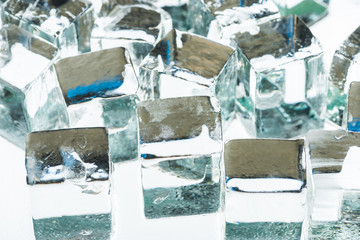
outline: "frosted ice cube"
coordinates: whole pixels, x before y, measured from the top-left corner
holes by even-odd
[[[37,239],[68,239],[81,238],[85,235],[87,239],[109,239],[111,230],[111,211],[109,191],[109,175],[110,165],[108,135],[106,129],[101,128],[66,129],[51,131],[43,131],[30,133],[27,137],[26,148],[26,161],[27,179],[30,195],[35,235]]]
[[[252,26],[259,20],[269,19],[279,16],[277,7],[271,1],[263,0],[252,0],[248,1],[238,0],[227,0],[223,1],[215,0],[189,0],[188,11],[188,26],[196,33],[205,36],[207,36],[214,40],[218,40],[227,30],[225,29],[241,29],[245,27]]]
[[[359,62],[360,52],[360,26],[343,42],[335,52],[332,61],[330,71],[329,83],[328,102],[327,108],[328,118],[332,121],[339,125],[345,125],[346,121],[345,110],[347,96],[349,88],[351,82],[358,81],[358,77],[360,68]]]
[[[94,20],[93,9],[91,2],[84,0],[73,1],[69,0],[54,1],[48,0],[43,1],[29,0],[8,0],[3,4],[2,19],[3,23],[11,23],[17,25],[38,36],[43,38],[59,47],[62,56],[76,55],[78,51],[85,52],[90,50],[90,34],[93,27]]]
[[[172,24],[170,15],[162,9],[155,7],[150,4],[139,4],[140,1],[131,1],[117,2],[111,1],[103,3],[99,16],[96,20],[94,29],[93,29],[91,37],[91,49],[96,50],[117,47],[125,47],[129,52],[134,64],[138,66],[143,59],[153,47],[155,43],[165,35],[172,28]]]
[[[219,100],[222,110],[222,115],[225,121],[231,119],[234,111],[236,78],[237,71],[236,54],[233,48],[222,45],[199,36],[175,30],[172,30],[167,36],[157,43],[155,47],[145,59],[140,67],[140,73],[139,80],[140,84],[139,95],[140,99],[152,99],[191,96],[199,96],[203,95],[215,97]]]
[[[211,97],[201,96],[189,97],[162,99],[139,102],[138,106],[141,162],[142,166],[142,182],[145,216],[149,224],[165,219],[176,218],[186,232],[201,233],[205,228],[193,225],[192,221],[207,221],[216,227],[206,230],[212,232],[211,236],[221,236],[223,227],[222,223],[223,197],[222,188],[223,180],[221,158],[222,145],[221,122],[220,113],[216,102],[212,102]]]
[[[322,239],[326,238],[337,239],[356,239],[360,237],[358,229],[359,221],[359,207],[360,183],[359,185],[360,167],[359,159],[360,151],[360,147],[359,142],[360,134],[355,132],[350,132],[343,130],[330,131],[322,130],[312,130],[305,136],[310,149],[309,154],[312,167],[313,199],[311,206],[307,231],[308,239]]]
[[[62,92],[66,102],[70,120],[71,127],[105,127],[109,128],[109,134],[112,157],[112,160],[116,162],[137,158],[138,154],[138,141],[136,109],[137,97],[135,94],[137,90],[138,84],[132,64],[125,49],[120,48],[107,49],[62,59],[55,63],[55,67]]]
[[[242,139],[238,140],[230,140],[225,144],[224,155],[226,178],[226,239],[300,239],[303,221],[305,220],[306,208],[305,203],[307,199],[306,168],[304,149],[304,140],[248,139]]]
[[[323,53],[319,43],[307,27],[299,18],[292,16],[272,20],[258,25],[258,31],[254,33],[246,31],[242,32],[234,32],[231,38],[233,45],[239,46],[239,80],[236,92],[236,111],[239,117],[248,130],[250,134],[259,137],[275,137],[288,138],[303,135],[310,129],[323,127],[325,113],[325,105],[327,82],[324,76]]]
[[[68,120],[66,112],[66,106],[57,82],[53,66],[54,61],[58,58],[58,49],[53,45],[13,25],[6,25],[0,31],[0,46],[1,63],[0,76],[0,134],[19,146],[24,147],[26,133],[33,131],[63,128],[68,126]]]
[[[306,24],[311,24],[317,21],[326,16],[328,12],[328,8],[330,0],[273,0],[279,9],[280,14],[283,16],[296,15],[300,17]]]

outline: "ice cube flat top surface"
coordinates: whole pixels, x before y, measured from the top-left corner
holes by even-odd
[[[26,155],[27,161],[26,165],[28,173],[28,179],[30,184],[39,183],[46,183],[58,180],[62,181],[65,179],[57,179],[56,175],[62,170],[62,166],[68,166],[76,169],[76,165],[81,164],[83,165],[90,164],[92,168],[101,169],[104,171],[109,172],[109,153],[108,135],[105,128],[85,128],[81,129],[67,129],[50,131],[34,132],[28,134],[26,141]],[[93,175],[94,179],[97,179],[97,175]],[[51,167],[55,171],[51,173]],[[40,163],[40,167],[36,165]],[[47,171],[44,173],[44,169]]]
[[[59,34],[56,32],[64,28],[65,28],[73,22],[90,7],[91,7],[91,3],[85,0],[79,0],[75,1],[71,0],[52,1],[20,0],[21,1],[13,0],[9,0],[4,3],[4,10],[20,19],[27,21],[35,25],[43,27],[46,31],[52,34]],[[52,22],[50,25],[49,21]]]
[[[1,45],[2,43],[1,56],[2,66],[0,70],[0,78],[20,89],[24,89],[27,85],[38,77],[50,64],[57,56],[58,51],[55,46],[13,25],[5,25],[0,31]]]
[[[304,170],[302,166],[302,154],[304,142],[303,140],[287,140],[265,139],[241,139],[237,140],[232,140],[226,143],[224,153],[225,168],[227,176],[231,178],[266,178],[270,177],[298,179],[299,180],[304,180],[305,176]]]
[[[62,92],[68,105],[74,103],[90,100],[92,98],[99,96],[105,96],[110,91],[120,88],[124,83],[124,77],[125,65],[129,63],[125,55],[125,48],[115,48],[113,49],[108,49],[84,54],[72,57],[62,59],[55,64],[55,67]],[[130,94],[135,92],[126,92],[126,91],[121,94],[129,93]]]
[[[234,51],[234,49],[218,43],[211,41],[199,36],[182,32],[175,30],[170,31],[166,37],[159,42],[150,53],[150,56],[157,58],[160,55],[165,65],[175,65],[178,67],[186,69],[206,78],[212,78],[217,76],[223,68],[225,64]]]
[[[360,147],[360,134],[353,132],[347,132],[344,130],[327,131],[325,130],[312,130],[306,135],[306,139],[308,143],[310,151],[310,159],[312,164],[312,168],[314,173],[337,173],[341,171],[343,162],[351,146],[355,146]]]
[[[305,49],[313,44],[314,38],[308,27],[298,18],[294,16],[290,16],[277,19],[258,25],[259,28],[257,34],[252,34],[248,32],[240,33],[235,34],[235,43],[239,46],[243,53],[249,60],[266,55],[271,55],[277,58],[284,56],[290,56],[302,49]]]
[[[142,142],[159,142],[165,140],[171,140],[193,138],[199,136],[203,129],[203,124],[209,129],[209,136],[216,139],[219,139],[221,134],[221,124],[220,113],[212,104],[210,97],[183,97],[179,98],[160,99],[140,102],[138,106],[139,124],[140,138]]]
[[[347,118],[347,126],[348,130],[353,131],[359,132],[360,130],[360,82],[352,82],[350,85],[348,96]]]

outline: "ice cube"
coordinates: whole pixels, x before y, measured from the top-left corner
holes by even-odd
[[[53,66],[54,61],[58,58],[58,49],[53,45],[13,25],[6,25],[0,31],[1,52],[0,87],[0,110],[1,114],[0,121],[0,134],[21,147],[25,147],[25,137],[27,132],[63,128],[68,126],[68,119],[66,111],[66,106],[57,82]]]
[[[87,239],[109,239],[111,230],[111,210],[108,179],[110,167],[108,134],[105,128],[79,128],[48,131],[32,132],[27,136],[26,147],[26,161],[27,179],[30,195],[35,235],[37,239],[68,239],[81,238],[85,235]]]
[[[127,52],[124,48],[118,47],[119,48],[107,49],[98,51],[61,59],[55,65],[57,75],[63,95],[68,106],[67,108],[70,120],[71,127],[105,127],[109,128],[109,132],[110,150],[112,154],[112,160],[115,162],[138,158],[138,138],[136,110],[137,96],[135,95],[138,85],[133,66],[128,56]]]
[[[304,150],[304,140],[300,139],[296,140],[261,139],[238,139],[229,141],[225,144],[224,155],[226,178],[226,239],[300,239],[302,226],[305,217],[306,209],[305,202],[307,198],[306,169],[306,164]]]
[[[237,45],[239,53],[239,80],[236,92],[236,111],[239,117],[251,135],[258,137],[273,137],[288,138],[303,135],[310,129],[319,128],[323,126],[325,114],[325,104],[327,84],[324,74],[323,59],[323,53],[319,43],[308,28],[299,18],[294,16],[275,19],[258,25],[258,31],[254,33],[246,30],[242,32],[234,32],[232,36],[233,45]]]
[[[91,39],[91,50],[96,50],[117,47],[124,47],[129,51],[131,58],[136,66],[140,66],[140,63],[153,47],[155,43],[165,35],[172,27],[172,21],[170,15],[162,9],[155,7],[150,4],[138,4],[142,1],[129,1],[117,2],[111,1],[109,2],[104,2],[98,18],[96,19],[95,26],[92,32]]]
[[[91,2],[84,0],[73,1],[69,0],[54,1],[48,0],[43,1],[31,0],[8,0],[3,4],[2,19],[4,24],[9,23],[17,25],[38,36],[43,38],[59,47],[62,56],[76,55],[78,51],[85,52],[90,50],[90,39],[91,29],[93,28],[94,18],[93,8]]]
[[[309,155],[312,166],[312,179],[314,200],[311,205],[307,231],[308,239],[322,239],[326,238],[339,239],[356,239],[360,237],[358,229],[359,221],[359,206],[358,202],[360,194],[360,186],[359,182],[360,164],[359,160],[360,148],[359,141],[360,135],[356,132],[349,132],[345,130],[328,131],[324,130],[312,130],[305,136],[309,146]]]
[[[358,76],[360,67],[359,66],[358,60],[360,56],[359,51],[360,53],[360,26],[343,42],[335,52],[332,61],[330,71],[329,82],[328,103],[327,108],[328,118],[335,123],[339,125],[345,125],[346,121],[345,110],[347,95],[349,88],[351,82],[358,81]]]
[[[138,104],[142,180],[142,184],[146,222],[155,227],[148,233],[152,235],[161,229],[156,228],[155,222],[163,221],[178,225],[180,222],[184,232],[177,237],[187,236],[185,232],[202,233],[206,229],[208,235],[215,239],[223,234],[222,229],[223,194],[222,189],[223,180],[221,158],[222,145],[221,122],[219,108],[215,100],[205,96],[160,99],[145,101]],[[210,230],[207,226],[192,225],[194,221],[207,222],[213,226]],[[171,231],[174,226],[161,231]]]
[[[191,96],[211,96],[219,99],[222,110],[222,115],[225,121],[231,119],[234,113],[236,77],[237,71],[236,54],[233,48],[222,45],[199,36],[175,30],[172,30],[167,36],[157,43],[155,47],[145,59],[140,67],[140,74],[139,79],[140,85],[139,94],[140,99],[152,99]]]
[[[359,113],[360,105],[359,107],[360,101],[359,95],[360,89],[360,82],[352,82],[350,85],[348,96],[346,112],[347,121],[346,125],[348,130],[351,131],[360,132],[360,111]]]
[[[171,1],[163,0],[148,0],[154,5],[163,9],[169,13],[172,19],[173,24],[174,28],[185,31],[188,30],[187,22],[188,0],[175,0]]]
[[[218,40],[221,35],[225,34],[228,30],[225,29],[241,29],[253,25],[259,20],[270,19],[279,16],[277,7],[271,1],[263,0],[252,0],[248,1],[238,0],[227,0],[223,1],[215,0],[189,0],[188,11],[188,24],[192,31],[198,34],[209,37],[214,40]]]

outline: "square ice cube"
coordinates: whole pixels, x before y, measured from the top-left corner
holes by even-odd
[[[360,100],[359,96],[360,90],[360,82],[352,82],[349,89],[348,96],[346,112],[347,121],[346,122],[346,129],[350,131],[360,132]]]
[[[58,49],[53,45],[13,25],[7,25],[0,29],[0,63],[1,67],[0,72],[0,134],[19,146],[24,147],[26,132],[63,128],[68,126],[68,118],[66,112],[66,106],[59,87],[53,67],[53,63],[58,57]]]
[[[275,19],[257,25],[257,32],[233,32],[231,39],[232,43],[238,46],[239,56],[239,80],[236,92],[236,113],[252,135],[259,137],[270,137],[289,138],[305,134],[310,129],[321,128],[324,124],[327,82],[324,76],[323,55],[321,46],[309,29],[300,19],[294,16]]]
[[[118,2],[111,1],[107,2],[103,2],[102,7],[95,22],[95,26],[92,32],[91,39],[91,49],[96,50],[117,47],[124,47],[129,51],[131,58],[136,66],[139,66],[144,57],[150,52],[156,42],[163,37],[166,33],[172,29],[172,21],[170,15],[160,8],[153,6],[150,2],[141,4],[141,1],[128,1]]]
[[[226,239],[300,239],[303,221],[305,220],[306,208],[305,204],[307,199],[306,168],[304,149],[304,140],[250,139],[242,139],[238,140],[230,140],[225,144],[224,155],[226,178]]]
[[[124,48],[119,47],[117,48],[107,49],[62,59],[55,63],[55,68],[60,86],[67,105],[71,127],[105,127],[109,128],[110,148],[112,155],[112,160],[115,162],[138,158],[138,133],[136,110],[137,96],[135,95],[138,85],[133,66],[127,52]]]
[[[360,236],[358,229],[359,222],[360,172],[360,164],[359,160],[360,152],[360,134],[356,132],[350,132],[343,130],[328,131],[324,130],[312,130],[306,135],[306,139],[309,149],[309,155],[312,167],[312,174],[311,178],[313,199],[310,210],[309,221],[306,231],[309,239],[358,239]]]
[[[171,1],[163,0],[150,0],[148,1],[154,4],[154,5],[163,9],[169,13],[172,19],[173,24],[174,28],[184,31],[188,30],[187,20],[188,4],[189,0],[175,0]]]
[[[79,0],[75,1],[71,0],[62,0],[58,1],[48,0],[41,1],[33,0],[7,0],[2,7],[2,20],[4,24],[9,23],[15,24],[28,31],[56,45],[61,51],[61,55],[64,56],[76,55],[78,51],[85,52],[90,50],[90,36],[94,21],[93,8],[91,2],[84,0]]]
[[[214,40],[217,40],[230,29],[239,29],[248,28],[259,20],[274,18],[279,16],[277,7],[271,1],[265,0],[220,0],[189,0],[188,9],[188,25],[194,33],[209,37]]]
[[[111,231],[111,209],[109,191],[109,175],[110,165],[108,135],[105,128],[81,128],[34,132],[27,135],[26,150],[26,161],[27,179],[30,195],[34,228],[36,239],[109,239]]]
[[[157,222],[169,222],[169,229],[161,229],[161,231],[170,231],[181,223],[184,233],[178,233],[177,239],[187,236],[185,232],[189,232],[199,235],[203,234],[208,239],[218,239],[223,233],[222,217],[223,205],[223,174],[221,161],[222,141],[220,113],[216,101],[206,96],[161,99],[145,101],[138,104],[141,161],[142,167],[142,183],[144,202],[144,209],[146,220],[151,226]],[[150,233],[156,235],[156,231],[160,231],[155,225]],[[199,224],[194,225],[194,222],[208,223],[203,225]]]
[[[236,78],[237,71],[236,54],[234,49],[199,36],[175,30],[172,30],[167,36],[157,43],[154,48],[144,60],[140,67],[140,73],[139,80],[140,84],[139,95],[140,99],[152,99],[191,96],[207,96],[216,97],[220,102],[223,120],[231,119],[234,111]]]

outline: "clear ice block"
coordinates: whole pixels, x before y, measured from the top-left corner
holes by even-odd
[[[165,11],[150,4],[138,4],[142,1],[138,1],[114,1],[104,2],[98,17],[95,22],[95,26],[91,35],[91,49],[96,50],[117,47],[124,47],[128,50],[135,65],[139,66],[144,57],[150,52],[156,42],[163,37],[166,33],[172,29],[172,21],[170,15]]]
[[[302,231],[302,225],[306,215],[307,186],[306,181],[306,167],[304,149],[304,140],[248,139],[243,139],[239,140],[230,140],[225,144],[224,155],[226,178],[226,203],[225,207],[226,217],[226,240],[239,239],[271,239],[275,240],[286,239],[300,239]]]
[[[311,24],[317,21],[326,16],[328,12],[329,0],[273,0],[279,9],[280,14],[283,16],[296,15],[300,17],[306,24]]]
[[[234,112],[235,100],[235,93],[237,70],[237,59],[235,50],[231,48],[209,40],[199,36],[175,30],[171,30],[166,37],[161,40],[144,60],[140,68],[139,83],[140,81],[139,95],[140,99],[152,99],[191,96],[210,96],[215,97],[219,100],[221,107],[222,115],[225,120],[231,119]]]
[[[111,209],[109,191],[109,175],[110,165],[108,135],[105,128],[85,128],[81,129],[69,129],[49,131],[34,132],[27,135],[26,150],[26,161],[27,179],[30,195],[35,236],[37,240],[46,239],[62,240],[67,239],[89,239],[98,240],[110,238],[111,228]]]
[[[53,45],[13,25],[7,25],[0,29],[0,117],[0,135],[6,138],[10,141],[21,147],[25,147],[25,138],[27,132],[63,128],[68,126],[68,118],[66,112],[66,106],[59,87],[53,67],[53,63],[58,57],[58,49]]]
[[[173,27],[180,30],[184,31],[188,30],[187,22],[188,0],[174,0],[170,1],[164,0],[149,0],[149,2],[150,2],[156,6],[161,8],[170,14],[173,23]]]
[[[9,23],[17,25],[26,30],[58,46],[61,51],[61,56],[66,56],[75,55],[79,52],[86,52],[90,50],[90,36],[94,21],[94,12],[91,2],[84,0],[62,0],[58,1],[50,0],[8,0],[3,4],[2,11],[2,20],[4,24]]]
[[[186,232],[191,232],[196,235],[205,232],[206,239],[221,239],[223,227],[222,223],[223,203],[223,174],[221,156],[222,146],[221,119],[219,110],[216,101],[206,96],[174,98],[143,101],[138,104],[142,181],[145,217],[150,224],[165,220],[179,226]],[[179,231],[177,238],[187,236]],[[194,221],[200,223],[207,223],[194,225]],[[152,231],[159,231],[155,227]],[[161,228],[161,232],[168,230]]]
[[[272,20],[258,25],[255,32],[251,31],[233,32],[231,43],[239,47],[239,80],[236,92],[236,110],[237,114],[251,135],[258,137],[272,137],[289,138],[305,134],[309,129],[322,128],[325,116],[327,81],[324,76],[323,57],[322,47],[305,24],[298,17],[292,16]]]
[[[305,136],[308,143],[310,160],[312,165],[313,200],[311,203],[310,215],[308,220],[307,239],[332,239],[336,240],[341,239],[360,239],[360,234],[359,228],[360,220],[359,208],[360,198],[360,166],[359,162],[360,150],[360,134],[355,132],[348,132],[344,130],[329,131],[323,130],[312,130]]]
[[[123,161],[136,158],[138,155],[138,127],[136,113],[137,96],[135,95],[138,85],[133,66],[127,52],[124,48],[119,47],[117,48],[107,49],[62,59],[55,63],[55,67],[59,83],[66,102],[71,127],[105,127],[109,128],[110,151],[114,162]]]
[[[226,29],[236,29],[249,28],[249,25],[253,25],[257,20],[279,17],[278,8],[269,0],[214,0],[189,0],[188,9],[188,18],[187,16],[188,27],[195,33],[201,35],[210,37],[212,39],[216,40],[228,30]]]
[[[341,126],[346,123],[345,109],[346,105],[347,95],[349,88],[351,82],[358,81],[358,77],[360,69],[359,60],[360,54],[360,27],[358,27],[342,44],[335,52],[332,61],[330,70],[329,85],[328,97],[327,114],[329,119],[333,122]]]

